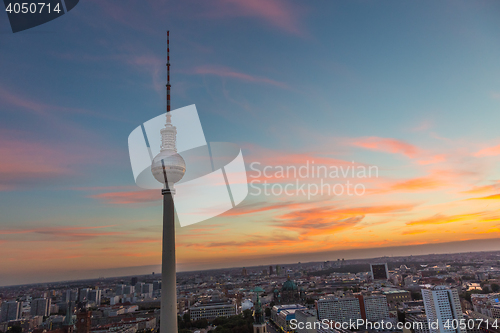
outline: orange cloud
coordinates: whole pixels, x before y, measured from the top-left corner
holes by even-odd
[[[117,225],[107,225],[105,226],[99,226],[77,227],[47,227],[27,229],[8,229],[0,230],[0,235],[18,235],[35,234],[53,236],[60,237],[64,239],[69,238],[86,239],[98,237],[103,236],[113,236],[124,235],[126,232],[119,232],[115,231],[109,232],[90,232],[86,230],[100,229],[105,228],[115,227]]]
[[[444,224],[458,222],[473,220],[481,220],[484,214],[483,212],[479,213],[465,214],[448,216],[440,214],[437,214],[431,217],[425,219],[417,220],[406,222],[406,225],[429,225]]]
[[[419,152],[420,154],[420,149],[415,146],[400,140],[395,139],[391,138],[369,137],[360,138],[351,140],[350,144],[354,146],[370,150],[377,151],[394,154],[402,154],[410,158],[414,158]]]
[[[495,156],[500,155],[500,145],[496,145],[498,146],[489,147],[482,149],[474,154],[474,156],[478,157],[489,156]]]
[[[322,207],[303,210],[295,211],[278,216],[278,220],[273,223],[274,226],[288,230],[297,231],[302,237],[329,234],[346,230],[351,228],[359,224],[364,219],[366,215],[373,215],[404,212],[413,209],[414,205],[388,205],[386,206],[358,207],[351,208],[333,209],[330,207]]]
[[[288,201],[287,202],[277,203],[260,202],[248,204],[241,205],[236,207],[236,208],[231,210],[224,213],[223,216],[234,216],[251,214],[269,211],[272,210],[285,209],[289,210],[303,206],[305,204]]]
[[[500,194],[493,194],[495,195],[491,195],[483,197],[473,198],[467,200],[500,200]]]
[[[418,161],[418,164],[423,165],[427,165],[434,164],[442,162],[443,162],[447,159],[445,159],[446,155],[444,154],[438,154],[440,155],[435,155],[430,157],[429,159],[421,160]]]
[[[396,191],[411,191],[428,190],[437,188],[443,186],[447,185],[447,182],[439,180],[434,177],[422,177],[420,178],[416,178],[401,182],[399,182],[391,186],[390,189]]]
[[[494,192],[498,192],[498,191],[500,188],[500,183],[497,182],[497,184],[481,186],[475,186],[471,189],[466,191],[462,191],[461,193],[468,194],[482,194]]]
[[[125,204],[144,203],[157,202],[161,201],[161,196],[157,190],[144,190],[142,191],[133,191],[117,192],[113,192],[91,195],[89,197],[105,201],[106,203],[115,204]]]
[[[412,235],[424,233],[430,232],[430,230],[420,229],[415,229],[413,230],[404,231],[400,234],[405,235]]]

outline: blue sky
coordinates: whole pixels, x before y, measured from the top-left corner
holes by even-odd
[[[128,158],[127,137],[136,126],[165,111],[166,51],[166,29],[171,32],[172,108],[196,104],[207,140],[240,143],[248,161],[301,163],[309,158],[341,160],[380,166],[382,177],[372,188],[393,189],[356,200],[324,198],[313,205],[300,198],[249,198],[237,214],[219,217],[199,226],[180,230],[179,261],[184,269],[197,269],[201,261],[217,267],[223,262],[234,263],[232,251],[245,258],[265,257],[264,249],[278,253],[316,251],[314,237],[336,237],[339,247],[324,250],[340,250],[422,243],[437,243],[499,236],[494,199],[481,207],[474,201],[461,202],[473,190],[486,196],[496,194],[498,181],[500,104],[500,3],[493,1],[327,1],[323,2],[240,0],[181,1],[183,2],[87,0],[53,22],[12,35],[6,15],[0,22],[0,145],[3,157],[0,163],[0,247],[15,250],[0,262],[10,271],[0,278],[0,284],[8,284],[28,274],[44,272],[46,280],[65,275],[65,269],[89,268],[102,253],[110,253],[98,268],[159,264],[160,211],[157,203],[145,202],[135,187]],[[324,235],[305,235],[295,223],[309,224],[304,212],[320,213]],[[353,242],[361,226],[372,226],[379,243]],[[345,216],[324,210],[326,206],[352,210],[359,221],[344,228]],[[416,218],[440,226],[435,233],[412,229]],[[215,245],[209,242],[228,232],[241,242]],[[357,207],[379,207],[382,203],[400,208],[359,213]],[[117,193],[141,198],[117,204]],[[399,235],[382,236],[396,226],[402,227]],[[199,255],[206,243],[212,244],[206,258]],[[249,226],[260,222],[262,233],[255,234]],[[126,252],[124,244],[143,244]],[[402,212],[400,205],[409,205],[413,208]],[[208,231],[207,239],[194,235]],[[251,245],[254,238],[267,242]],[[44,258],[40,268],[33,262]],[[462,233],[446,233],[452,229]]]

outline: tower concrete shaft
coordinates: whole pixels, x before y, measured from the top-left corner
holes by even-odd
[[[163,228],[162,251],[162,276],[161,299],[160,328],[160,333],[177,333],[177,304],[176,281],[176,266],[175,243],[175,218],[173,194],[169,189],[162,190],[163,198]]]

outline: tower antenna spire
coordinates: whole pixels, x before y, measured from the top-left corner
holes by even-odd
[[[167,64],[166,62],[167,70],[167,85],[166,83],[167,93],[166,107],[167,111],[167,123],[171,123],[171,117],[170,113],[171,109],[170,100],[170,87],[171,89],[170,80],[170,66],[169,47],[169,31],[167,31]]]

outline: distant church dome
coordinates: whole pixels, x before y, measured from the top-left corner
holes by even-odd
[[[298,288],[296,284],[292,281],[288,279],[283,285],[282,287],[282,291],[293,291],[298,290]]]

